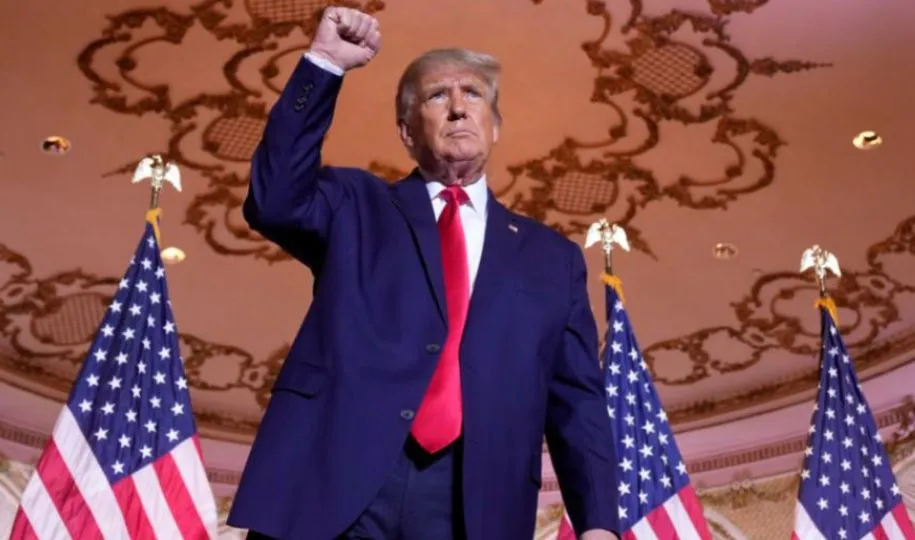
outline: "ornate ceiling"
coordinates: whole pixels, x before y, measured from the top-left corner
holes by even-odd
[[[802,251],[817,242],[838,255],[844,277],[831,283],[843,327],[865,379],[915,359],[915,209],[911,176],[909,107],[915,63],[909,44],[915,4],[906,0],[885,0],[877,9],[866,3],[769,2],[765,0],[521,0],[477,1],[367,0],[342,3],[376,13],[385,39],[383,51],[369,67],[348,75],[325,154],[330,163],[367,167],[393,180],[412,167],[393,130],[393,93],[400,71],[413,56],[431,47],[459,45],[487,50],[502,59],[504,132],[489,173],[491,187],[504,203],[581,241],[584,228],[602,215],[626,226],[634,250],[615,259],[639,339],[671,417],[680,430],[729,420],[807,399],[815,385],[818,315],[812,308],[817,286],[796,271]],[[128,183],[135,164],[147,152],[169,153],[182,167],[184,191],[163,194],[163,243],[186,251],[187,259],[167,272],[200,427],[209,437],[247,442],[256,428],[274,375],[309,303],[311,279],[306,270],[247,228],[239,210],[247,184],[247,164],[271,105],[313,32],[322,1],[275,0],[103,1],[59,4],[50,12],[42,2],[5,2],[0,19],[15,22],[4,31],[0,112],[0,370],[3,382],[52,399],[62,400],[142,230],[148,189]],[[595,314],[603,313],[600,253],[588,253]],[[875,130],[886,142],[866,152],[851,142],[862,130]],[[72,146],[62,155],[42,151],[47,136],[65,136]]]

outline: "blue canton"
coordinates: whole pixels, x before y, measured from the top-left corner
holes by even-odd
[[[838,539],[861,538],[875,528],[887,513],[901,502],[900,490],[897,486],[874,419],[862,391],[848,352],[832,317],[826,309],[822,309],[822,342],[819,391],[811,421],[799,491],[799,500],[814,523],[825,537]]]
[[[102,321],[76,381],[67,404],[110,482],[114,483],[153,462],[197,432],[179,348],[179,342],[168,294],[165,272],[152,226],[147,223],[145,231]]]
[[[604,373],[608,412],[614,427],[616,455],[619,461],[619,514],[621,530],[627,530],[690,483],[687,470],[678,448],[646,363],[643,358],[623,304],[613,287],[606,287],[606,299],[608,326],[604,362]]]

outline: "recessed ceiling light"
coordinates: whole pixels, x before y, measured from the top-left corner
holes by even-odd
[[[863,150],[871,149],[881,145],[883,141],[881,137],[874,131],[864,131],[860,133],[853,139],[853,143],[856,148]]]
[[[738,253],[738,249],[733,243],[721,242],[714,245],[713,254],[718,260],[729,260],[735,258]]]
[[[162,250],[161,253],[162,260],[167,264],[177,264],[183,261],[186,257],[185,253],[179,248],[171,246],[173,247],[168,247]]]
[[[69,152],[71,145],[70,141],[64,137],[58,136],[50,136],[43,141],[41,145],[42,151],[48,154],[57,155],[63,155]]]

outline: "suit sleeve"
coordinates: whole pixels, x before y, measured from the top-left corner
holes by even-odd
[[[574,245],[571,263],[572,280],[571,305],[559,355],[555,362],[549,393],[546,428],[547,441],[563,498],[574,528],[579,533],[594,529],[609,530],[619,535],[617,479],[617,466],[614,445],[597,355],[598,351],[597,331],[587,294],[587,271],[581,251]]]
[[[310,267],[321,257],[333,214],[350,195],[347,178],[339,171],[321,166],[321,152],[323,141],[332,121],[337,98],[342,85],[342,77],[328,69],[320,67],[313,60],[302,57],[276,103],[271,108],[263,135],[252,157],[249,189],[243,208],[244,217],[251,227]]]

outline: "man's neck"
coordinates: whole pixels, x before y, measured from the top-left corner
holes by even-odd
[[[468,186],[474,184],[482,179],[486,174],[481,170],[468,174],[461,171],[449,170],[442,171],[438,174],[426,170],[420,167],[420,172],[426,180],[434,180],[446,185],[455,185]]]

